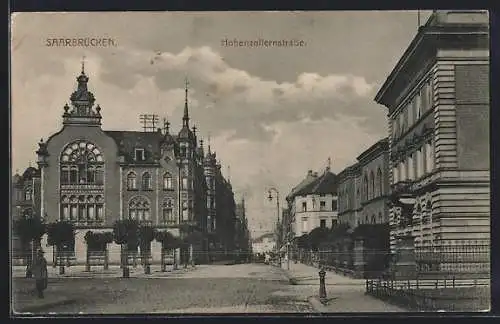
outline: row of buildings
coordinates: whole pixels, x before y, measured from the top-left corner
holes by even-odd
[[[21,175],[16,174],[13,179],[12,202],[13,217],[41,217],[48,223],[64,220],[72,222],[76,227],[75,254],[77,261],[84,261],[86,253],[86,245],[83,239],[87,231],[97,232],[111,229],[115,221],[123,219],[135,219],[141,222],[169,232],[178,237],[185,236],[181,229],[190,228],[203,233],[205,238],[195,249],[207,257],[209,252],[227,256],[239,249],[249,250],[250,241],[244,201],[236,204],[231,182],[222,175],[220,162],[210,146],[205,150],[202,139],[197,137],[195,125],[191,128],[188,105],[188,89],[186,83],[184,111],[181,128],[177,134],[171,132],[168,120],[164,124],[163,129],[151,127],[142,131],[106,131],[101,128],[101,107],[95,104],[95,97],[88,89],[88,79],[82,62],[82,72],[77,78],[77,89],[70,96],[71,105],[65,104],[62,119],[62,128],[47,139],[38,143],[38,168],[30,167]],[[111,258],[119,261],[119,247],[111,247]],[[153,261],[159,252],[153,248]],[[46,247],[46,236],[41,244]]]
[[[309,171],[306,177],[287,196],[288,210],[283,219],[283,237],[299,237],[318,227],[333,227],[337,224],[347,224],[351,230],[365,224],[387,224],[390,229],[390,246],[393,251],[401,238],[411,238],[415,246],[427,246],[477,244],[489,244],[490,234],[489,99],[489,19],[486,11],[434,11],[425,25],[420,27],[417,34],[375,97],[375,101],[387,109],[388,122],[387,137],[379,140],[357,157],[357,162],[334,175],[328,167],[320,174]]]

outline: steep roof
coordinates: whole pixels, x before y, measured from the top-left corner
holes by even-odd
[[[105,131],[105,133],[114,139],[121,153],[125,155],[126,163],[134,162],[135,147],[144,149],[144,154],[145,160],[140,163],[156,163],[156,159],[160,157],[160,144],[163,139],[163,135],[159,132],[122,131]]]
[[[296,192],[295,193],[296,197],[297,195],[304,196],[310,194],[337,194],[337,189],[338,179],[337,175],[329,171],[327,171],[309,183]]]
[[[295,186],[285,199],[289,200],[287,199],[293,199],[296,195],[297,197],[297,192],[298,192],[308,185],[310,184],[317,179],[317,174],[312,172],[312,170],[310,170],[307,175],[305,179],[304,179],[296,186]]]

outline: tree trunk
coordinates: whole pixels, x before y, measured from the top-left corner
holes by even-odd
[[[64,259],[64,254],[61,247],[57,247],[57,253],[58,257],[57,258],[59,265],[59,274],[62,275],[65,273],[65,267],[63,257]]]
[[[150,274],[151,272],[150,268],[149,259],[151,252],[150,248],[151,246],[149,242],[149,248],[146,246],[145,245],[142,249],[141,247],[141,254],[143,258],[144,273],[146,274]]]
[[[176,252],[177,248],[173,249],[173,270],[177,270],[178,269],[177,250]]]
[[[123,274],[123,278],[128,278],[130,277],[128,263],[128,248],[126,245],[124,249],[122,244],[122,257],[123,265],[122,263]]]
[[[91,268],[90,261],[90,254],[92,253],[90,253],[88,245],[87,244],[86,259],[86,270],[84,271],[90,272]]]
[[[161,250],[161,272],[165,272],[165,250],[163,246],[163,245],[162,243]]]
[[[109,252],[106,248],[104,252],[105,253],[104,258],[104,270],[108,270],[109,268]]]
[[[32,275],[33,257],[33,247],[34,241],[32,241],[28,249],[29,251],[26,252],[26,273],[25,277],[28,278],[32,278],[33,274]]]

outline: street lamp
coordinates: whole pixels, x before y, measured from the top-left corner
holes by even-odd
[[[279,197],[279,192],[275,187],[271,187],[268,191],[268,197],[269,201],[273,201],[273,197],[272,193],[275,193],[277,212],[276,235],[276,244],[279,260],[280,268],[281,266],[281,257],[280,250],[279,225],[280,211],[279,202],[280,198]]]

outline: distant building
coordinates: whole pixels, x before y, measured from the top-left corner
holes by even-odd
[[[236,205],[235,235],[234,239],[235,245],[235,249],[241,253],[246,253],[250,252],[252,247],[250,240],[250,234],[248,226],[248,220],[246,217],[246,213],[245,200],[243,199],[238,203]]]
[[[489,19],[487,11],[468,11],[438,10],[433,13],[425,25],[420,28],[417,34],[375,97],[376,102],[388,108],[389,121],[390,181],[392,188],[390,219],[392,246],[400,237],[413,237],[416,246],[430,246],[468,242],[480,240],[489,245],[490,231],[489,85]]]
[[[263,234],[262,236],[257,238],[252,241],[252,252],[255,253],[260,253],[273,252],[275,249],[275,245],[276,243],[275,238],[275,234],[273,233]]]
[[[385,138],[374,144],[357,157],[358,162],[339,173],[338,178],[338,193],[339,209],[338,211],[339,223],[348,224],[353,229],[361,224],[381,224],[388,223],[389,219],[388,204],[389,186],[388,177],[389,169],[388,140]]]
[[[21,175],[15,174],[12,179],[11,202],[12,222],[22,218],[40,217],[40,195],[41,185],[40,170],[33,167],[28,167]],[[22,245],[18,237],[13,232],[11,243],[12,241],[12,255],[14,258],[14,262],[22,262],[23,251],[31,249]]]
[[[331,227],[338,223],[337,204],[337,175],[331,172],[328,166],[321,175],[309,170],[305,179],[298,185],[294,188],[286,198],[288,205],[288,218],[291,222],[290,229],[294,232],[293,236],[297,237],[310,232],[317,227]]]

